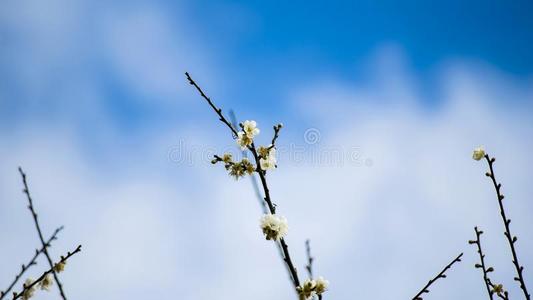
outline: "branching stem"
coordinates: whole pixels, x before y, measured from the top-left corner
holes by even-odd
[[[17,274],[15,278],[8,288],[4,291],[0,293],[0,300],[4,298],[11,290],[26,271],[32,266],[37,264],[36,260],[40,254],[44,252],[44,247],[35,250],[35,253],[31,260],[25,265],[23,264],[21,268],[21,271]],[[51,242],[57,239],[57,236],[60,231],[65,227],[62,226],[58,228],[57,228],[51,237],[47,240],[46,244],[46,248],[51,246]]]
[[[23,296],[26,291],[33,288],[36,285],[45,278],[48,274],[53,273],[55,273],[55,269],[53,264],[51,265],[53,265],[50,269],[45,272],[37,279],[30,284],[31,285],[24,286],[24,289],[19,293],[14,292],[12,300],[15,300]],[[68,252],[66,256],[62,256],[60,261],[57,264],[65,263],[70,257],[81,251],[81,245],[78,245],[76,249],[72,252]]]
[[[53,268],[53,263],[51,258],[48,252],[45,240],[44,240],[43,236],[38,220],[38,216],[33,206],[33,202],[28,186],[26,176],[21,167],[19,167],[19,171],[21,175],[24,187],[23,191],[26,195],[29,203],[28,208],[32,215],[37,232],[42,245],[43,252],[47,259],[51,269],[51,271],[57,284],[60,293],[63,300],[67,300],[65,293],[64,293],[62,285],[56,273]]]
[[[266,179],[266,172],[260,169],[260,158],[253,142],[248,148],[254,157],[257,168],[256,170],[260,179],[264,194],[264,199],[271,214],[275,214],[276,210],[275,206],[271,200],[270,193]],[[187,72],[185,74],[188,82],[196,88],[200,94],[217,114],[219,116],[219,120],[227,126],[231,131],[234,138],[238,136],[236,128],[224,117],[221,109],[217,107],[195,82]],[[300,284],[296,269],[291,259],[286,241],[282,237],[279,242],[283,253],[283,260],[285,261],[295,289],[300,286]],[[273,145],[277,138],[277,132],[279,130],[275,130],[275,135],[272,141]]]

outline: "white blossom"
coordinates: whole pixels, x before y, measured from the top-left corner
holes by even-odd
[[[22,298],[23,300],[27,300],[31,298],[33,295],[36,289],[35,285],[28,289],[25,288],[29,286],[35,281],[31,278],[27,278],[23,286],[24,286],[25,290],[23,293]]]
[[[263,153],[266,152],[268,148],[264,148],[260,149],[260,153],[263,152],[262,157],[260,160],[260,166],[262,170],[266,170],[275,169],[276,167],[277,162],[276,155],[276,149],[273,147],[268,150],[268,153],[267,153]],[[265,155],[263,154],[266,154],[266,158]],[[266,150],[261,150],[264,149]]]
[[[315,289],[316,293],[320,295],[326,291],[327,291],[329,285],[329,281],[324,279],[322,276],[321,276],[316,279],[316,287]]]
[[[485,152],[483,147],[481,146],[479,147],[474,149],[473,153],[472,158],[477,161],[481,160],[485,155]]]
[[[284,237],[288,232],[288,224],[286,218],[271,214],[264,214],[260,221],[260,226],[267,240],[278,240]]]
[[[257,127],[257,123],[255,121],[251,120],[247,120],[243,123],[243,127],[244,131],[249,138],[252,139],[257,135],[261,132],[260,131]]]
[[[41,290],[44,290],[49,291],[49,288],[52,286],[53,282],[52,276],[49,274],[48,274],[39,282],[39,286]]]
[[[504,292],[503,285],[501,284],[495,284],[492,291],[498,295],[499,296]]]
[[[255,170],[255,166],[246,158],[243,158],[240,163],[242,167],[248,175],[252,175]]]
[[[315,292],[316,286],[316,281],[311,279],[306,279],[303,283],[302,285],[297,288],[298,292],[299,292],[300,300],[305,300],[310,299],[317,293]]]
[[[316,295],[320,295],[327,291],[329,285],[329,281],[325,280],[323,277],[319,277],[315,280],[311,279],[306,279],[301,286],[297,287],[297,292],[298,290],[300,300],[307,300],[311,299]]]
[[[251,145],[253,141],[253,139],[248,136],[245,132],[241,131],[239,132],[238,133],[237,140],[236,140],[238,145],[240,146],[241,150],[245,150],[246,148],[247,147]]]
[[[66,261],[62,262],[60,262],[55,264],[54,266],[54,270],[56,273],[60,273],[63,272],[66,264]]]

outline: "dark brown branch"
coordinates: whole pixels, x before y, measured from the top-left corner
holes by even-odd
[[[265,195],[264,200],[266,203],[268,207],[271,214],[275,214],[276,208],[272,201],[271,201],[269,188],[268,187],[265,176],[266,172],[260,168],[260,158],[255,147],[255,143],[252,143],[251,147],[250,145],[250,150],[254,158],[257,168],[257,172],[259,176],[261,184],[262,184],[264,195]]]
[[[493,300],[493,293],[491,290],[490,280],[488,276],[488,273],[493,271],[492,267],[487,268],[485,264],[485,256],[482,251],[480,237],[482,233],[484,232],[479,230],[475,226],[476,240],[473,240],[469,241],[469,244],[476,244],[477,246],[477,252],[479,255],[480,259],[480,263],[475,265],[476,268],[480,268],[482,270],[483,274],[483,278],[489,298]]]
[[[221,109],[216,107],[212,101],[211,100],[196,83],[191,77],[188,72],[185,72],[187,79],[191,85],[192,85],[197,89],[200,94],[208,103],[218,115],[219,116],[219,120],[225,124],[231,131],[233,135],[233,138],[236,138],[238,134],[236,128],[234,128],[231,124],[224,116]]]
[[[48,275],[51,273],[55,273],[54,267],[53,265],[50,269],[45,272],[37,279],[27,286],[25,285],[22,291],[19,293],[14,292],[12,300],[18,299],[19,298],[23,296],[26,291],[31,289],[41,281]],[[70,257],[81,251],[81,245],[77,245],[79,246],[72,252],[68,252],[66,256],[62,256],[60,260],[57,264],[65,263]]]
[[[517,241],[517,237],[512,235],[510,229],[510,225],[511,219],[508,219],[505,212],[503,204],[504,196],[501,192],[501,184],[497,182],[494,172],[493,165],[495,161],[495,158],[491,158],[488,154],[485,154],[485,158],[489,166],[489,172],[486,173],[486,176],[491,178],[493,184],[496,192],[502,220],[504,224],[505,230],[504,234],[507,239],[509,245],[511,250],[512,256],[512,261],[517,273],[517,277],[514,278],[515,281],[519,282],[521,288],[523,292],[526,299],[529,300],[531,299],[526,286],[523,276],[523,267],[519,263],[516,250],[514,245]]]
[[[445,273],[451,266],[457,262],[460,262],[462,257],[463,253],[460,253],[457,257],[448,264],[437,276],[430,280],[428,282],[417,295],[413,297],[413,300],[420,300],[424,299],[420,296],[425,293],[429,293],[429,292],[428,288],[436,281],[441,278],[446,278],[446,274]]]
[[[32,215],[37,232],[43,248],[43,252],[45,255],[48,261],[59,290],[62,298],[65,300],[67,299],[63,290],[62,285],[56,273],[53,269],[53,263],[51,258],[48,252],[46,245],[38,220],[38,216],[33,206],[33,202],[28,186],[26,176],[21,167],[19,167],[19,171],[21,175],[24,187],[23,191],[26,195],[29,203],[28,207]]]
[[[270,196],[270,192],[267,184],[266,177],[266,172],[260,169],[260,159],[253,142],[250,149],[254,157],[257,167],[257,172],[259,175],[265,196],[264,199],[269,209],[270,213],[274,215],[276,210],[275,206],[272,201]],[[300,286],[300,284],[296,269],[292,261],[289,253],[288,246],[282,237],[279,242],[282,248],[284,256],[284,261],[285,261],[290,272],[295,289]]]
[[[280,129],[284,126],[280,123],[274,126],[273,127],[274,131],[274,135],[272,139],[271,144],[268,148],[269,150],[275,147],[275,143],[277,140],[279,136]]]
[[[36,260],[40,254],[44,252],[44,247],[35,250],[35,253],[31,260],[25,265],[23,264],[21,268],[21,271],[17,274],[15,278],[8,288],[4,291],[0,292],[0,300],[4,298],[11,290],[26,271],[32,266],[37,264]],[[58,228],[57,228],[51,237],[47,240],[46,244],[46,248],[51,246],[51,242],[57,239],[57,235],[64,227],[62,226]]]
[[[257,172],[259,175],[261,184],[263,188],[264,195],[265,195],[264,199],[266,203],[271,214],[275,214],[275,206],[272,202],[270,195],[269,189],[267,184],[265,176],[266,172],[260,169],[260,159],[255,146],[253,142],[248,148],[251,152],[254,157],[255,162],[257,167]],[[187,72],[185,74],[190,84],[196,88],[200,94],[208,103],[218,115],[221,122],[223,122],[232,132],[235,138],[237,135],[237,131],[231,124],[224,116],[221,109],[215,106],[209,97],[207,97],[200,87],[199,87]],[[285,262],[291,276],[295,290],[300,284],[296,270],[290,256],[287,243],[282,237],[279,242],[281,246],[283,253],[283,259]]]
[[[261,206],[263,214],[269,213],[269,211],[266,202],[265,202],[258,185],[257,178],[252,174],[250,178],[254,192]],[[284,265],[287,269],[288,274],[289,273],[291,281],[293,280],[290,269],[284,261],[284,253],[282,248],[279,243],[275,243],[277,249],[280,257],[284,263]],[[238,128],[238,123],[234,111],[230,109],[229,113],[231,121],[233,127]],[[241,151],[243,157],[247,157],[247,151]],[[275,138],[273,140],[273,144],[277,138],[277,134],[275,134]],[[277,131],[282,127],[278,124],[275,128],[278,126],[280,127]]]
[[[314,278],[313,277],[313,271],[312,266],[314,259],[311,254],[310,240],[308,238],[305,243],[306,247],[306,253],[308,262],[305,268],[306,268],[307,271],[310,279]]]

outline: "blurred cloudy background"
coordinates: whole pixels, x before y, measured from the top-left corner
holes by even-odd
[[[509,288],[512,298],[520,298],[491,182],[484,176],[486,164],[471,160],[471,150],[480,144],[497,157],[496,175],[501,180],[527,283],[533,291],[533,186],[531,182],[533,118],[533,4],[529,1],[446,1],[422,3],[418,1],[338,1],[334,2],[282,1],[49,1],[9,0],[0,2],[0,290],[4,288],[39,245],[16,168],[20,165],[26,170],[45,235],[61,224],[66,227],[50,252],[57,257],[81,242],[84,251],[72,259],[62,277],[69,299],[294,299],[288,277],[272,243],[265,242],[257,225],[261,211],[249,180],[230,180],[221,166],[211,166],[209,155],[235,149],[230,135],[182,75],[187,70],[221,107],[235,110],[240,120],[256,119],[262,131],[258,141],[269,142],[272,124],[283,122],[278,169],[269,174],[273,200],[291,225],[288,240],[292,256],[304,278],[305,240],[310,237],[316,261],[315,272],[329,279],[332,285],[325,299],[409,299],[457,253],[465,252],[464,261],[451,270],[447,279],[437,282],[426,299],[482,299],[486,297],[473,246],[467,245],[476,224],[482,228],[488,263],[496,268],[493,279]],[[35,299],[57,299],[56,290],[38,294]],[[29,272],[34,278],[47,267],[44,260]]]

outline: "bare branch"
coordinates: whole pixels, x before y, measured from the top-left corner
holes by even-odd
[[[45,255],[48,261],[59,290],[63,300],[67,300],[65,293],[64,293],[62,285],[56,273],[53,269],[53,263],[51,258],[48,252],[46,245],[38,220],[38,216],[33,206],[33,202],[28,186],[26,176],[21,167],[19,167],[19,171],[21,175],[24,187],[23,191],[26,195],[29,203],[28,208],[32,215],[37,232],[43,248],[43,252]]]
[[[485,154],[485,158],[488,164],[489,168],[489,172],[486,173],[486,176],[490,178],[493,184],[495,189],[500,210],[501,217],[504,224],[505,230],[504,234],[507,239],[509,245],[511,250],[512,258],[512,262],[515,267],[517,275],[514,279],[518,282],[523,292],[526,299],[529,300],[531,299],[526,286],[523,276],[523,267],[519,263],[516,250],[514,245],[517,241],[517,237],[512,235],[510,230],[510,226],[511,219],[508,219],[503,205],[504,196],[501,192],[501,184],[497,182],[494,172],[493,165],[495,161],[495,158],[491,158],[488,154]]]
[[[481,246],[481,242],[480,237],[483,232],[476,227],[475,226],[476,240],[473,240],[469,241],[469,244],[476,244],[477,246],[477,252],[479,255],[480,259],[480,263],[475,265],[476,268],[478,268],[482,269],[483,274],[483,278],[487,291],[488,295],[491,300],[493,300],[493,293],[491,290],[491,285],[489,284],[490,280],[488,276],[488,273],[493,271],[492,267],[487,268],[485,264],[485,256],[483,253]]]
[[[275,147],[275,143],[277,140],[279,136],[280,129],[284,126],[280,123],[274,126],[273,127],[274,131],[274,135],[272,139],[271,144],[268,148],[269,150]]]
[[[306,270],[308,271],[309,278],[312,279],[313,277],[313,273],[312,266],[314,259],[311,254],[310,240],[308,238],[305,243],[306,247],[306,251],[307,257],[308,262],[306,266]]]
[[[234,140],[237,136],[237,130],[231,124],[224,116],[221,109],[216,107],[212,101],[203,91],[196,83],[191,77],[187,71],[185,74],[189,83],[195,87],[203,98],[204,98],[213,109],[218,115],[219,116],[219,120],[229,127],[232,132]]]
[[[430,280],[428,282],[417,295],[412,298],[414,300],[422,300],[424,299],[420,296],[425,293],[429,293],[429,292],[428,288],[435,282],[440,278],[446,278],[446,274],[445,273],[451,266],[457,262],[460,262],[463,255],[463,253],[460,253],[457,257],[448,264],[437,276]]]

